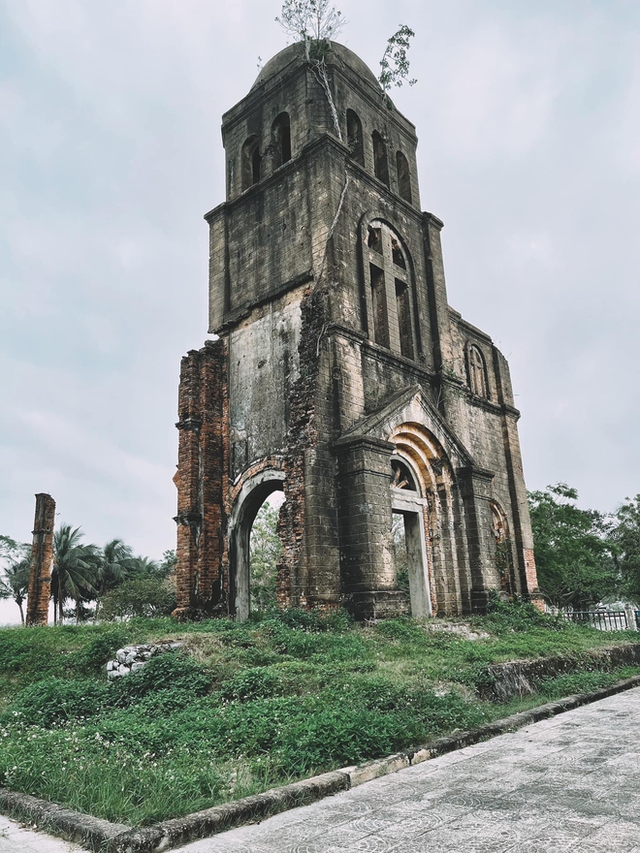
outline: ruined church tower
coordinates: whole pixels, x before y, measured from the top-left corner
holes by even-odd
[[[490,589],[536,599],[537,589],[532,540],[508,364],[488,335],[467,322],[448,305],[440,240],[442,221],[420,209],[415,127],[397,111],[368,67],[351,51],[336,43],[321,44],[322,62],[306,56],[304,43],[285,48],[265,65],[249,93],[223,117],[227,198],[205,216],[210,228],[209,331],[217,337],[183,357],[179,390],[178,537],[178,618],[231,614],[246,619],[250,610],[249,536],[259,506],[274,489],[285,492],[277,528],[284,550],[278,567],[278,602],[283,606],[347,608],[359,619],[401,614],[461,614],[484,609]]]

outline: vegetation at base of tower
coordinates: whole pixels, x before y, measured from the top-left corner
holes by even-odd
[[[406,81],[411,87],[418,81],[414,78],[409,78],[410,63],[407,54],[410,47],[410,39],[416,36],[414,31],[406,25],[399,25],[398,31],[389,38],[384,54],[380,62],[381,71],[378,79],[384,92],[388,93],[392,87],[401,87]]]
[[[17,542],[8,536],[0,535],[0,560],[3,564],[3,571],[0,577],[0,599],[13,599],[19,608],[21,623],[24,624],[24,610],[23,605],[27,597],[29,580],[29,568],[30,564],[29,555],[30,547],[26,544]]]
[[[183,625],[164,619],[24,629],[0,628],[0,785],[48,799],[111,820],[137,824],[178,816],[321,772],[415,746],[440,735],[474,727],[522,707],[581,690],[593,689],[634,673],[639,669],[595,670],[586,650],[638,638],[636,633],[609,634],[546,617],[525,603],[506,604],[496,599],[488,616],[465,620],[389,620],[367,626],[353,624],[343,612],[328,615],[296,610],[269,613],[245,623],[222,619]],[[487,682],[487,666],[498,661],[570,654],[576,671],[540,683],[538,696],[502,705],[479,700],[473,688]],[[155,657],[141,672],[108,683],[101,669],[117,648],[129,643],[180,638],[184,651]]]

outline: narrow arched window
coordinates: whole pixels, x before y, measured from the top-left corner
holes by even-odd
[[[376,343],[387,348],[389,347],[389,328],[387,302],[387,297],[385,285],[385,276],[384,271],[374,264],[370,264],[370,278],[374,339]]]
[[[413,334],[411,312],[411,293],[408,283],[397,278],[395,282],[396,302],[399,330],[401,354],[405,357],[410,359],[414,359]]]
[[[272,142],[274,150],[274,169],[291,160],[291,140],[290,119],[288,113],[282,112],[275,119],[272,126]]]
[[[357,162],[364,166],[364,152],[361,121],[355,111],[347,109],[347,144],[350,152],[350,156]]]
[[[467,354],[469,386],[472,392],[479,397],[488,398],[488,391],[486,367],[484,358],[479,348],[472,344],[468,349]]]
[[[397,151],[396,156],[398,187],[398,192],[401,198],[412,204],[412,198],[409,165],[406,157],[401,151]]]
[[[249,137],[242,146],[242,190],[244,191],[260,180],[261,161],[260,152],[259,141],[258,137],[254,135]]]
[[[365,298],[367,305],[367,329],[372,340],[396,354],[413,360],[420,351],[420,339],[417,324],[417,313],[411,268],[408,255],[399,235],[383,220],[377,219],[369,223],[363,235],[366,239],[364,272],[366,285]]]
[[[376,177],[389,187],[389,175],[387,154],[386,145],[381,135],[378,131],[373,131],[372,137],[374,158],[374,173]]]

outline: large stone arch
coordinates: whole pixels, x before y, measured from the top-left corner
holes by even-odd
[[[275,468],[266,468],[246,479],[237,495],[229,517],[229,576],[231,609],[239,621],[249,618],[250,608],[250,535],[252,526],[258,512],[267,497],[274,492],[284,490],[285,472]]]

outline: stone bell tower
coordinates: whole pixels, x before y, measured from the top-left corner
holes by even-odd
[[[420,209],[415,127],[397,111],[367,66],[353,52],[336,43],[314,44],[315,59],[300,42],[283,50],[265,65],[248,95],[222,118],[228,199],[205,216],[210,228],[209,330],[218,337],[183,357],[179,392],[178,537],[178,617],[225,614],[246,618],[250,608],[249,535],[257,510],[272,490],[285,491],[277,529],[284,548],[278,571],[278,600],[281,606],[347,608],[361,619],[397,614],[465,613],[485,607],[489,589],[536,598],[537,588],[530,527],[508,365],[486,334],[463,320],[447,303],[440,239],[442,221]]]

